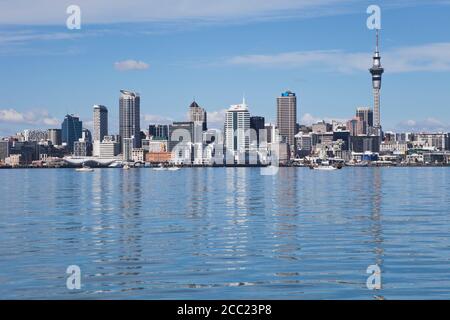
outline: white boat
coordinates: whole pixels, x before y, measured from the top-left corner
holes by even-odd
[[[332,166],[328,166],[330,165],[326,166],[318,166],[313,168],[314,170],[318,170],[329,171],[337,170],[337,168]]]
[[[158,171],[163,171],[168,169],[166,168],[161,164],[157,167],[155,168],[153,168],[153,170]]]
[[[80,168],[76,168],[75,170],[78,172],[93,172],[94,170],[94,169],[87,167],[84,167]]]
[[[129,170],[130,168],[128,164],[125,164],[123,167],[124,170]]]
[[[171,171],[177,171],[181,169],[180,167],[170,167],[166,170]]]

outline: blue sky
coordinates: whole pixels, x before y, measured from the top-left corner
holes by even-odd
[[[383,128],[412,131],[421,130],[450,130],[450,1],[282,0],[248,1],[164,0],[149,1],[133,0],[122,2],[99,0],[57,1],[44,0],[30,1],[0,1],[0,73],[2,77],[0,89],[0,135],[11,134],[23,129],[58,127],[66,113],[77,113],[89,128],[94,104],[105,104],[110,112],[111,132],[118,128],[118,98],[120,89],[137,90],[141,95],[142,125],[173,120],[185,120],[188,106],[194,99],[209,112],[209,117],[216,127],[220,124],[224,110],[231,104],[239,103],[244,93],[252,114],[265,116],[267,121],[275,120],[276,98],[286,88],[296,92],[299,98],[299,122],[308,124],[321,119],[351,119],[357,106],[372,106],[372,94],[369,69],[374,46],[375,33],[366,27],[366,9],[369,4],[378,4],[382,9],[382,61],[385,71],[383,82],[381,111]],[[67,30],[66,25],[66,9],[69,4],[78,4],[81,9],[81,30]]]

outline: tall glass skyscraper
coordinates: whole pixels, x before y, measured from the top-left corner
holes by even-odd
[[[66,115],[64,120],[62,124],[61,131],[62,143],[66,143],[68,148],[68,149],[72,151],[74,147],[74,142],[78,141],[82,136],[82,121],[79,120],[79,118],[73,115]]]
[[[133,143],[134,148],[141,148],[140,123],[140,97],[138,93],[130,91],[124,90],[120,90],[121,94],[119,102],[119,132],[122,142],[122,147],[123,145],[124,139],[134,138]]]

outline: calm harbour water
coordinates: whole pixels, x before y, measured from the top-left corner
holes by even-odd
[[[261,176],[259,168],[192,168],[173,172],[144,169],[97,169],[92,173],[82,173],[69,169],[0,170],[0,299],[253,299],[372,299],[376,296],[392,299],[450,299],[450,168],[347,168],[338,171],[324,172],[299,168],[281,168],[277,176]],[[377,263],[382,271],[382,290],[368,290],[366,268]],[[81,290],[67,290],[66,285],[68,265],[79,265],[82,275]]]

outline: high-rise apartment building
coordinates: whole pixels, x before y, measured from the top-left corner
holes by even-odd
[[[103,141],[103,138],[108,135],[108,111],[106,107],[102,105],[94,105],[93,108],[93,140],[94,142],[99,141]]]
[[[141,144],[140,125],[140,97],[138,93],[130,91],[125,90],[121,90],[121,95],[119,101],[119,133],[122,140],[122,151],[124,139],[129,139],[133,138],[133,148],[140,148]]]
[[[296,94],[290,91],[283,92],[277,99],[277,124],[278,130],[283,142],[287,143],[293,148],[295,144],[295,140],[297,117],[297,101]]]

